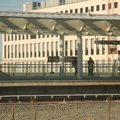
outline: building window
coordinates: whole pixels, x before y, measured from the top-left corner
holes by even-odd
[[[54,56],[54,44],[55,43],[51,42],[51,56]]]
[[[26,39],[28,39],[28,35],[26,35]]]
[[[38,53],[38,57],[42,56],[41,55],[40,50]]]
[[[99,11],[100,10],[100,6],[98,4],[96,7],[96,11]]]
[[[49,55],[49,50],[47,50],[47,58]]]
[[[88,55],[88,39],[86,39],[85,42],[85,55]]]
[[[38,57],[42,56],[41,55],[40,48],[41,48],[40,45],[42,44],[38,43]]]
[[[10,58],[10,46],[8,44],[8,58]]]
[[[94,55],[94,39],[91,39],[91,55]]]
[[[58,47],[59,49],[58,45],[58,41],[56,41],[56,56],[58,56]]]
[[[6,58],[6,46],[4,46],[4,58]]]
[[[86,14],[88,11],[88,7],[86,7],[85,10]]]
[[[36,35],[30,35],[30,39],[36,39]]]
[[[68,10],[65,10],[65,13],[68,13]]]
[[[25,36],[23,34],[22,37],[23,41],[25,38]]]
[[[78,13],[78,9],[75,9],[75,13]]]
[[[25,57],[24,54],[25,56],[24,51],[24,44],[22,44],[22,55],[23,59]]]
[[[43,38],[45,38],[45,35],[42,35]]]
[[[51,55],[52,56],[54,56],[54,52],[52,50]]]
[[[15,58],[17,58],[17,45],[15,45]]]
[[[108,3],[108,9],[111,9],[111,3]]]
[[[30,57],[32,57],[32,42],[30,45]]]
[[[21,40],[21,35],[19,35],[19,40]]]
[[[99,45],[96,45],[96,54],[99,55],[100,51]]]
[[[118,8],[118,2],[115,2],[114,4],[114,8]]]
[[[102,45],[102,54],[105,54],[105,45]]]
[[[69,55],[68,54],[68,41],[65,41],[65,56]]]
[[[38,56],[36,54],[36,43],[34,43],[34,57]]]
[[[13,44],[11,47],[11,58],[13,58]]]
[[[41,35],[39,33],[38,38],[41,38]]]
[[[105,46],[106,45],[102,44],[102,54],[105,54]],[[102,38],[102,40],[105,40],[105,38]]]
[[[56,56],[58,56],[58,50],[56,50]]]
[[[73,53],[73,42],[74,41],[70,40],[70,54],[72,57]]]
[[[77,40],[75,40],[75,55],[77,55]]]
[[[83,13],[83,8],[80,8],[80,13]]]
[[[10,35],[8,35],[8,41],[10,41]]]
[[[73,10],[71,8],[70,13],[73,13]]]
[[[15,35],[15,40],[17,40],[17,35]]]
[[[6,41],[6,34],[4,34],[4,41]]]
[[[45,43],[42,44],[42,49],[43,57],[45,57]]]
[[[11,33],[11,41],[13,41],[13,35]]]
[[[94,10],[94,6],[91,6],[91,12],[95,11]]]
[[[20,49],[21,51],[21,45],[17,46],[20,48],[18,48],[19,52],[19,58],[21,58],[21,54]]]
[[[102,4],[102,10],[105,10],[105,6],[106,8],[105,4]]]
[[[49,42],[47,42],[47,58],[49,55]]]
[[[59,0],[59,4],[62,5],[66,4],[65,3],[65,0]]]

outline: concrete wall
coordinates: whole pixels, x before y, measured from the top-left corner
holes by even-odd
[[[5,104],[0,104],[0,120],[12,120],[12,113],[14,113],[14,120],[109,120],[109,113],[110,115],[110,120],[119,120],[120,116],[119,112],[120,110],[120,103],[118,102],[110,102],[110,105],[109,102],[76,102],[68,103],[62,102],[60,103],[40,103],[36,105],[31,104],[29,105],[22,104],[22,106],[20,103],[15,105],[9,104],[3,105]],[[35,118],[35,113],[36,115],[36,119]],[[13,110],[14,108],[14,112],[12,112]]]

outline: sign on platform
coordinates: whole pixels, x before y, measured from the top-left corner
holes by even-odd
[[[60,60],[59,56],[49,56],[48,58],[48,62],[59,62]],[[76,58],[78,57],[73,56],[75,57],[71,56],[73,57],[64,57],[64,61],[67,62],[71,62]]]

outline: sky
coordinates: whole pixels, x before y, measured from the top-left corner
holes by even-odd
[[[46,1],[44,0],[0,0],[0,11],[22,11],[23,5],[24,3],[29,2],[37,2]],[[0,34],[0,62],[2,59],[2,38]]]

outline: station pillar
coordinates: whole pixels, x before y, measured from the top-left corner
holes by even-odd
[[[60,41],[59,39],[60,43],[59,46],[60,44],[60,75],[63,76],[64,76],[64,35],[60,35]]]
[[[78,72],[77,77],[78,79],[82,79],[83,75],[83,63],[82,65],[83,61],[83,60],[82,56],[83,58],[82,53],[82,32],[78,33],[77,34],[77,49],[78,47],[77,52],[77,67],[78,67],[77,71],[78,69],[77,74]]]

